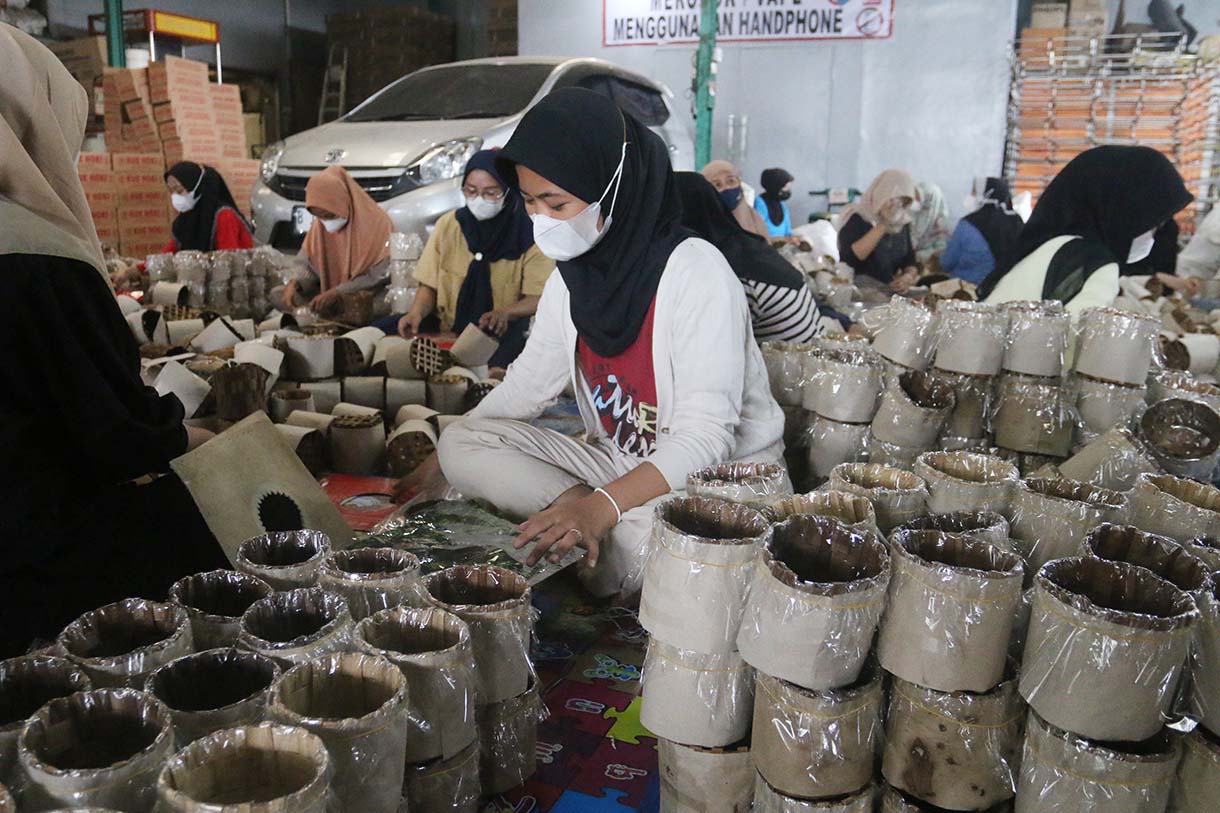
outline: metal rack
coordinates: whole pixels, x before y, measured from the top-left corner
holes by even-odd
[[[1196,196],[1196,205],[1178,217],[1183,233],[1192,233],[1196,222],[1217,199],[1220,188],[1220,63],[1205,63],[1186,50],[1177,34],[1143,34],[1097,37],[1027,36],[1011,48],[1011,75],[1004,171],[1017,191],[1030,191],[1035,197],[1075,155],[1094,146],[1107,144],[1144,145],[1159,150],[1173,161]]]

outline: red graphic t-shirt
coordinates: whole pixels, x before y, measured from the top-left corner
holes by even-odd
[[[592,394],[593,403],[605,432],[616,447],[625,453],[642,458],[649,456],[655,448],[657,428],[657,397],[653,358],[653,329],[655,300],[634,343],[616,357],[603,357],[595,353],[582,340],[577,342],[578,357],[582,372]]]

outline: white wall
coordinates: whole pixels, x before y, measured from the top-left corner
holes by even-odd
[[[742,171],[755,186],[762,168],[782,165],[796,176],[793,219],[803,222],[808,212],[825,204],[808,196],[809,189],[849,185],[864,188],[881,169],[898,166],[944,187],[953,215],[959,216],[973,177],[1000,172],[1004,142],[1008,78],[1007,48],[1015,27],[1017,0],[896,0],[894,36],[889,41],[724,44],[716,105],[713,156],[726,153],[728,114],[749,115],[749,139]],[[684,111],[688,110],[693,46],[602,48],[602,0],[519,0],[519,41],[522,55],[599,56],[664,81],[679,97]]]

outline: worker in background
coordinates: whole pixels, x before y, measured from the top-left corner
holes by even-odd
[[[427,328],[460,334],[471,323],[500,338],[500,347],[489,363],[490,367],[507,367],[524,349],[526,332],[545,285],[556,265],[534,243],[533,227],[517,190],[506,187],[495,166],[496,150],[484,150],[475,154],[466,165],[461,186],[466,205],[439,218],[415,270],[415,276],[420,284],[411,311],[396,321],[397,333],[408,338]]]
[[[168,470],[170,460],[211,435],[183,426],[183,405],[172,395],[161,396],[141,382],[138,349],[110,288],[100,245],[74,162],[84,135],[88,104],[84,89],[46,47],[11,26],[0,24],[0,63],[6,67],[0,93],[0,316],[5,329],[4,350],[0,358],[0,447],[5,450],[0,482],[3,549],[0,564],[0,658],[23,653],[34,638],[49,640],[81,613],[127,597],[163,598],[174,580],[197,571],[226,567],[226,559],[180,480]]]
[[[995,268],[998,258],[1007,257],[1016,248],[1024,222],[1012,209],[1012,197],[1008,182],[1002,178],[988,177],[985,182],[982,198],[976,205],[968,206],[972,211],[959,221],[940,259],[941,268],[948,275],[976,285],[980,285]]]
[[[936,183],[921,181],[916,184],[916,194],[915,203],[912,209],[911,238],[916,257],[916,262],[922,267],[926,268],[934,257],[944,251],[951,235],[949,210],[943,191]]]
[[[911,227],[916,194],[915,181],[903,170],[890,169],[877,176],[857,201],[843,210],[838,219],[838,240],[841,259],[855,269],[858,275],[864,275],[898,293],[905,293],[917,280],[919,272],[913,244]]]
[[[755,208],[763,218],[771,238],[792,238],[792,231],[790,209],[788,202],[791,196],[791,188],[794,177],[783,168],[771,168],[763,171],[759,182],[763,190],[755,199]]]
[[[205,252],[254,248],[253,231],[249,222],[241,213],[222,176],[212,167],[193,162],[185,161],[173,165],[163,176],[171,195],[171,205],[178,213],[172,224],[172,241],[167,251],[193,250]]]
[[[1069,312],[1076,314],[1089,307],[1112,305],[1120,293],[1119,278],[1123,268],[1139,263],[1151,253],[1157,230],[1194,199],[1177,171],[1167,157],[1148,147],[1104,146],[1091,149],[1075,157],[1046,188],[1021,234],[1016,251],[986,279],[978,294],[988,302],[1052,299],[1063,302]]]
[[[304,305],[317,314],[326,314],[336,309],[341,295],[367,290],[383,295],[388,282],[389,238],[394,226],[389,216],[342,167],[331,166],[311,177],[306,186],[306,207],[314,219],[305,237],[300,256],[306,261],[298,276],[285,285],[271,290],[272,304],[281,311],[291,312]]]
[[[1201,282],[1216,279],[1220,274],[1220,206],[1214,206],[1202,221],[1186,246],[1178,255],[1176,268],[1178,277],[1184,280],[1199,280],[1192,286],[1196,295],[1201,287]]]
[[[745,231],[763,238],[769,237],[770,233],[762,216],[746,199],[740,173],[732,163],[724,160],[714,160],[704,166],[701,173],[715,188],[725,208]]]
[[[750,328],[749,309],[740,282],[717,249],[684,229],[667,146],[659,137],[600,94],[576,87],[554,91],[526,113],[497,161],[501,176],[522,194],[540,250],[558,262],[558,272],[549,277],[526,348],[498,387],[463,420],[447,428],[439,443],[439,453],[402,485],[428,488],[441,473],[458,490],[521,520],[516,547],[532,546],[527,562],[557,561],[578,545],[588,551],[581,579],[594,595],[628,597],[638,593],[655,506],[674,491],[683,490],[689,473],[709,465],[733,460],[776,462],[782,457],[783,414],[769,392],[765,367]],[[586,431],[579,439],[525,423],[571,384]]]

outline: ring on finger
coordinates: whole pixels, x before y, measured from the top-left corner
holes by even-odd
[[[583,532],[576,528],[571,528],[564,534],[576,534],[578,543],[584,540]]]

